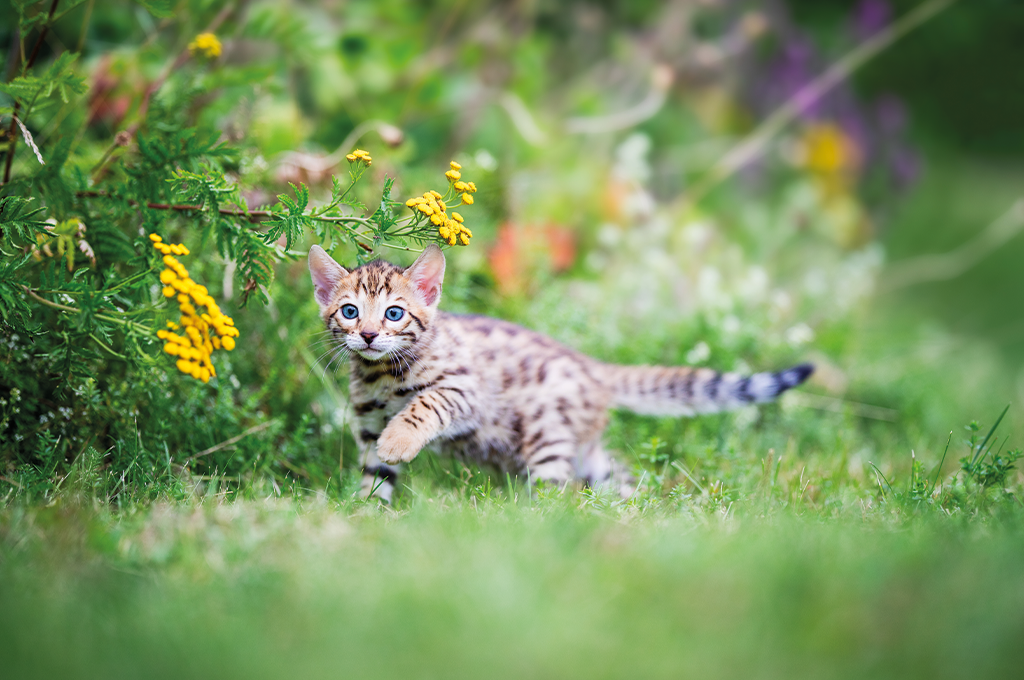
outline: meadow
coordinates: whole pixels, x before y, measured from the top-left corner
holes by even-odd
[[[1008,677],[1024,659],[1024,503],[1020,270],[1024,163],[1010,63],[1023,13],[998,2],[668,3],[611,2],[545,6],[459,3],[77,2],[1,2],[0,46],[11,59],[0,90],[0,358],[0,657],[5,677],[757,677]],[[348,265],[379,257],[406,264],[429,242],[444,244],[448,263],[441,309],[509,318],[607,362],[706,366],[748,372],[813,361],[816,375],[775,403],[686,420],[613,413],[606,441],[638,479],[629,498],[600,489],[546,486],[445,460],[428,449],[411,464],[391,505],[357,497],[360,473],[343,366],[331,361],[304,259],[314,242]],[[461,242],[406,207],[406,199],[444,186],[472,197],[460,207],[471,235]],[[930,68],[942,68],[949,82],[929,81]],[[444,178],[454,159],[462,179]]]

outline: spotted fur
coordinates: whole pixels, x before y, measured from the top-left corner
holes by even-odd
[[[805,364],[779,372],[743,376],[704,368],[608,365],[519,326],[487,317],[454,315],[438,311],[445,263],[441,250],[430,245],[409,269],[378,260],[348,272],[316,245],[308,258],[315,294],[334,347],[351,356],[350,394],[364,473],[362,492],[389,500],[400,473],[400,464],[411,460],[429,443],[446,454],[493,467],[516,476],[562,484],[575,479],[591,484],[613,484],[623,493],[631,492],[629,476],[604,450],[600,441],[611,408],[624,408],[646,414],[695,415],[766,401],[803,382],[814,368]],[[393,306],[403,309],[401,318],[392,322],[384,313]]]

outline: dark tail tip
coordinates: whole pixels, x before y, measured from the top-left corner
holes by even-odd
[[[782,371],[777,374],[779,382],[780,392],[797,386],[804,382],[814,371],[814,365],[809,363],[804,363]]]

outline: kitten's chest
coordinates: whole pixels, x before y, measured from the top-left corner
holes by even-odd
[[[398,379],[385,377],[370,381],[362,380],[357,374],[350,384],[350,397],[355,407],[356,415],[363,419],[370,419],[385,424],[405,407],[415,395],[416,379]]]

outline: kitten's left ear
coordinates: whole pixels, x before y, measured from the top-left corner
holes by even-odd
[[[309,253],[308,264],[314,288],[314,295],[322,311],[328,306],[339,283],[349,272],[339,264],[318,245],[313,245]]]
[[[434,306],[439,302],[445,267],[445,258],[440,248],[436,245],[430,244],[410,267],[405,270],[405,274],[409,278],[417,292],[427,306]]]

